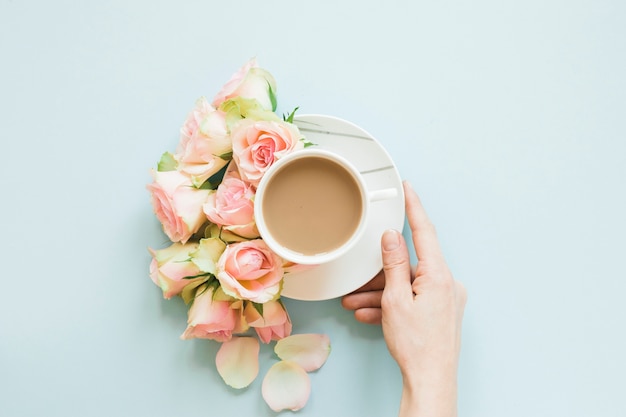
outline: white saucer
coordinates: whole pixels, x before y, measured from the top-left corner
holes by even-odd
[[[342,296],[364,285],[382,269],[382,260],[380,248],[380,239],[384,231],[391,228],[402,231],[405,213],[402,183],[398,171],[388,153],[374,137],[356,125],[338,118],[324,115],[300,115],[295,118],[294,122],[306,138],[321,148],[335,152],[351,161],[363,175],[370,191],[388,188],[398,188],[398,195],[394,198],[371,203],[370,219],[361,240],[345,255],[339,259],[304,271],[290,273],[285,276],[282,296],[293,299],[304,300],[326,300]]]

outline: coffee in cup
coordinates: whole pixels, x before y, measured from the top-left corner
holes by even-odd
[[[286,260],[303,264],[321,264],[337,258],[349,250],[358,239],[363,231],[371,197],[361,176],[354,166],[344,158],[331,152],[320,149],[307,149],[289,154],[276,162],[264,175],[257,189],[255,200],[255,218],[260,234],[270,248]],[[398,194],[395,188],[389,196]]]

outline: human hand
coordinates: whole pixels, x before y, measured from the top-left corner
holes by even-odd
[[[382,270],[368,282],[358,289],[347,295],[342,298],[342,304],[345,309],[354,310],[354,315],[356,320],[363,323],[375,325],[380,325],[382,322],[382,316],[381,303],[383,291],[385,284],[385,275],[384,270]],[[413,281],[415,268],[413,265],[412,268],[411,281]]]
[[[460,347],[462,318],[466,301],[466,291],[462,284],[454,280],[441,251],[434,227],[428,218],[416,193],[405,182],[406,212],[418,261],[415,273],[411,272],[408,250],[402,235],[396,231],[386,231],[381,240],[383,259],[383,271],[361,289],[343,298],[344,307],[355,310],[355,316],[358,320],[369,323],[381,322],[386,343],[392,356],[398,362],[403,378],[403,392],[400,415],[423,416],[456,416],[456,377]]]

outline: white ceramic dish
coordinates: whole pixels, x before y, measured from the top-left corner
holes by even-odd
[[[398,189],[397,197],[372,203],[368,223],[362,236],[355,246],[342,257],[331,262],[302,271],[289,273],[285,276],[282,296],[300,300],[325,300],[342,296],[362,286],[377,274],[382,269],[382,259],[380,251],[380,238],[384,231],[389,228],[403,230],[405,212],[401,178],[390,156],[377,140],[361,128],[349,122],[335,117],[322,115],[300,115],[294,121],[306,138],[321,148],[335,152],[351,161],[362,174],[370,191],[394,187]]]

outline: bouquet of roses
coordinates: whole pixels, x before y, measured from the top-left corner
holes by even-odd
[[[276,83],[272,75],[252,59],[233,75],[210,103],[202,96],[181,127],[180,141],[174,153],[164,152],[156,170],[152,170],[153,182],[147,186],[155,213],[172,245],[163,249],[151,249],[150,277],[162,290],[165,299],[179,295],[189,307],[187,325],[181,339],[204,338],[222,343],[216,357],[217,370],[227,384],[235,388],[247,387],[258,375],[259,340],[263,343],[277,342],[274,349],[281,361],[272,366],[265,377],[262,386],[263,397],[274,411],[303,408],[311,392],[308,373],[322,366],[329,354],[330,344],[327,336],[314,334],[291,335],[292,323],[280,296],[284,276],[302,266],[285,261],[270,250],[259,235],[254,218],[254,198],[257,185],[268,168],[277,160],[310,145],[293,122],[295,111],[281,118],[276,113]]]

